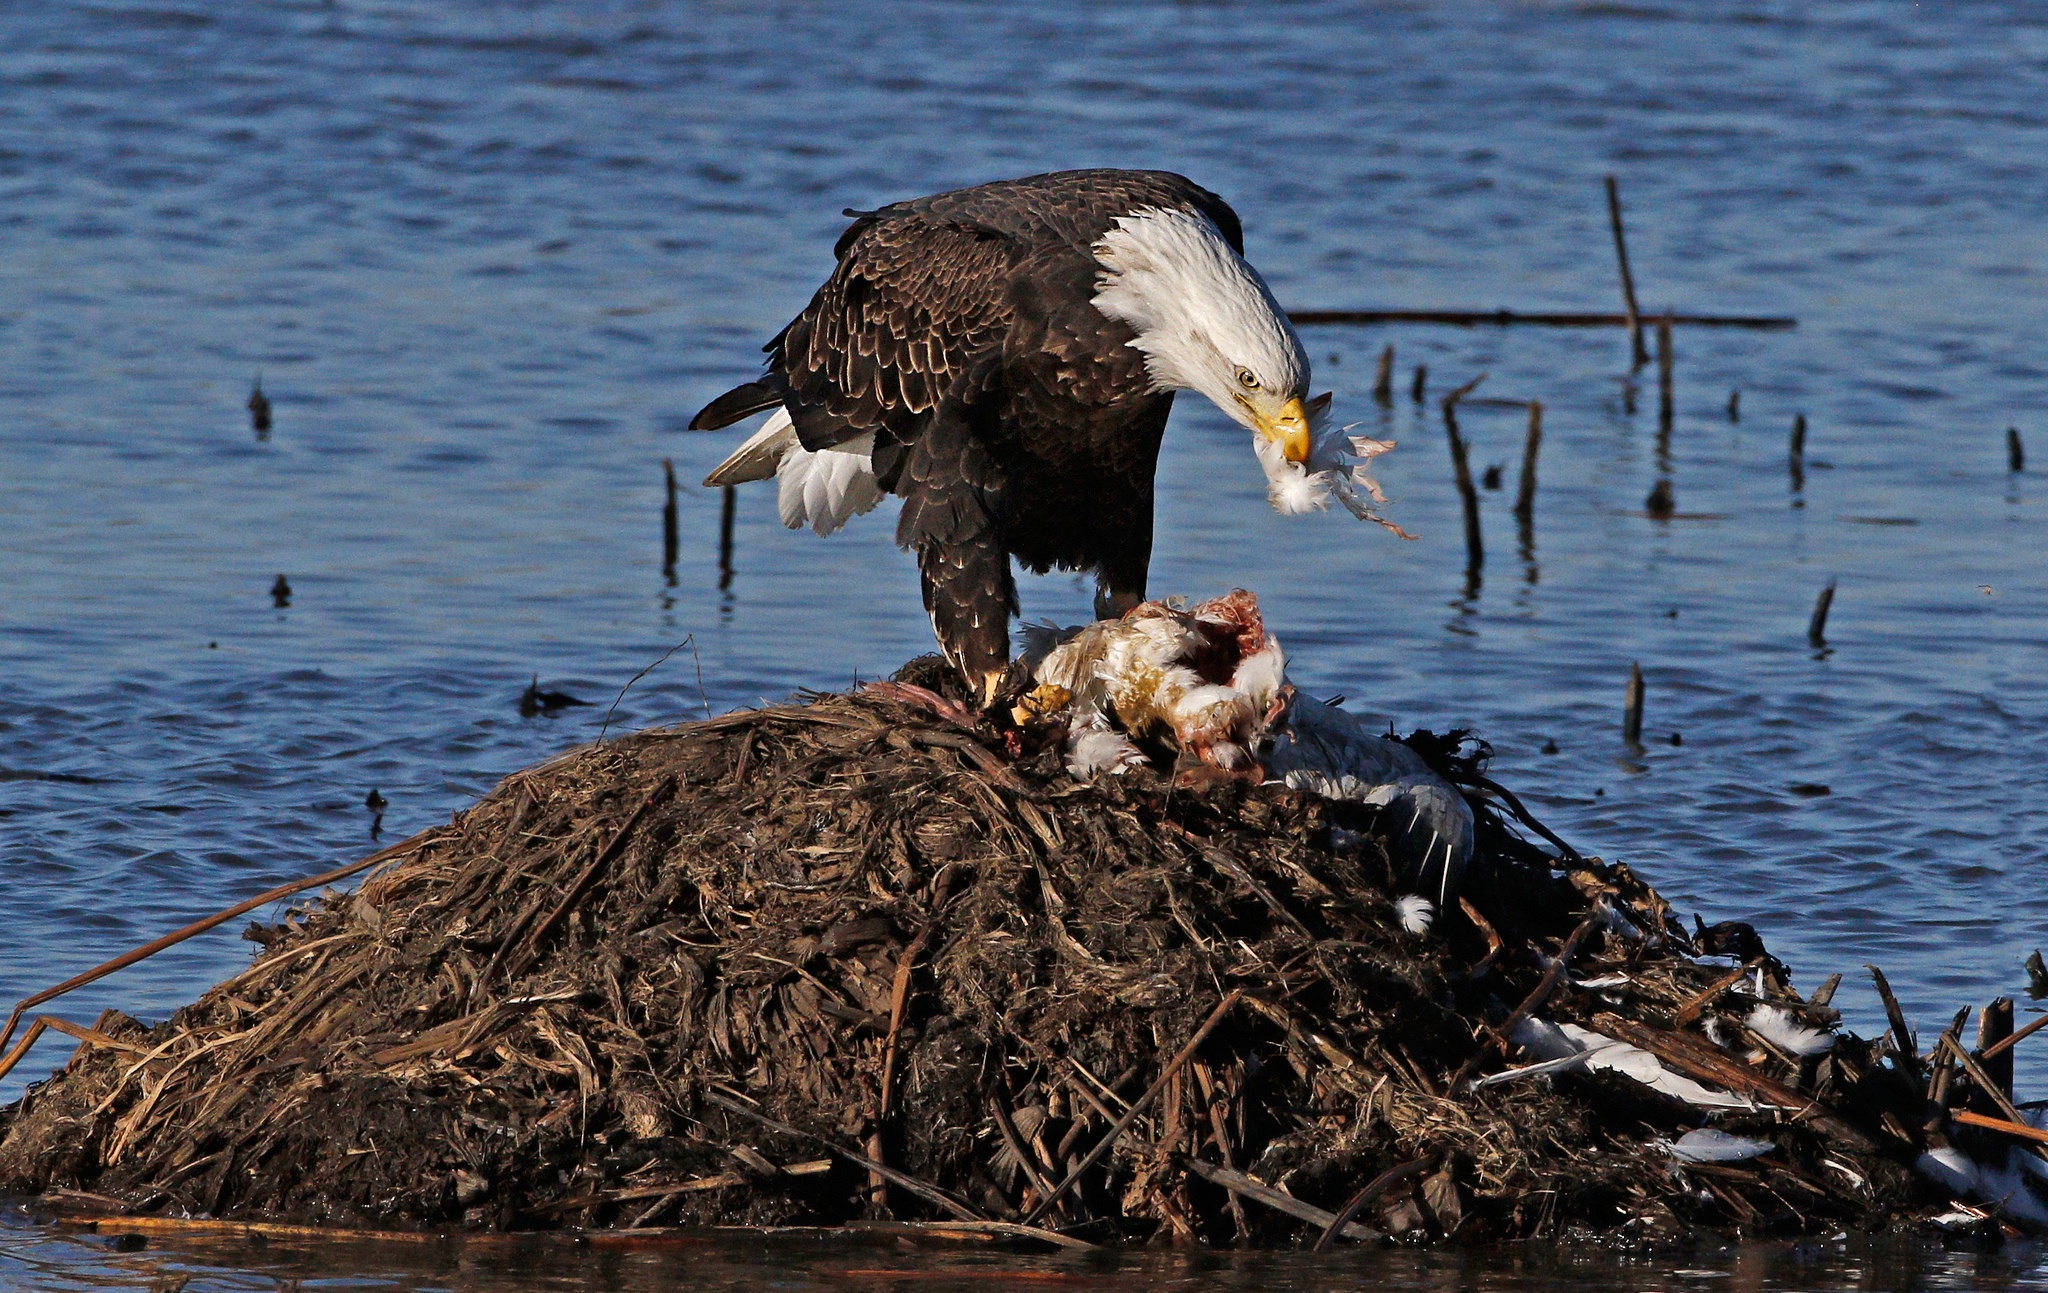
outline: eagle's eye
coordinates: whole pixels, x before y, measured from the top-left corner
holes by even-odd
[[[1260,382],[1256,375],[1246,368],[1240,367],[1236,371],[1236,379],[1241,386],[1248,390],[1255,390],[1260,388]]]

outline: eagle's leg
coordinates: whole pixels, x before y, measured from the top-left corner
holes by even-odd
[[[942,652],[955,665],[984,707],[992,702],[1006,670],[1009,654],[1009,622],[1018,610],[1009,554],[993,541],[958,545],[931,544],[918,549],[924,601]]]
[[[1142,578],[1135,589],[1128,587],[1116,588],[1105,578],[1099,579],[1094,601],[1094,612],[1097,619],[1102,620],[1120,618],[1144,601],[1144,586]]]

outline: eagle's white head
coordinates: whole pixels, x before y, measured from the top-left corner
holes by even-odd
[[[1328,399],[1309,401],[1310,364],[1296,332],[1256,271],[1234,251],[1214,224],[1199,214],[1177,209],[1143,208],[1121,217],[1092,249],[1102,269],[1093,302],[1105,315],[1129,324],[1137,334],[1130,344],[1144,353],[1156,390],[1191,389],[1205,396],[1227,415],[1270,443],[1287,463],[1302,464],[1310,459],[1315,419]]]

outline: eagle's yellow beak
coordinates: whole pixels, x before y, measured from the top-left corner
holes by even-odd
[[[1259,432],[1281,447],[1287,460],[1296,463],[1304,463],[1310,455],[1310,437],[1309,416],[1302,400],[1298,397],[1288,400],[1276,417],[1269,421],[1263,418],[1258,418]]]

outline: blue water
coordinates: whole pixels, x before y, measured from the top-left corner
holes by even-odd
[[[1286,304],[1618,309],[1600,177],[1620,177],[1644,307],[1797,315],[1794,333],[1677,331],[1677,424],[1660,453],[1653,372],[1633,378],[1620,331],[1318,328],[1306,339],[1339,414],[1402,442],[1380,465],[1410,544],[1342,517],[1275,517],[1242,433],[1192,397],[1179,404],[1161,470],[1154,592],[1257,590],[1303,684],[1403,726],[1471,726],[1498,749],[1495,773],[1581,848],[1635,862],[1685,910],[1754,921],[1805,986],[1839,970],[1852,1026],[1878,1027],[1863,963],[1884,966],[1925,1036],[1961,1006],[2024,990],[2023,956],[2048,941],[2048,424],[2041,395],[2048,370],[2048,15],[2028,5],[1183,4],[834,7],[635,3],[41,5],[8,13],[0,82],[0,999],[8,1001],[266,886],[342,863],[373,847],[369,791],[386,797],[382,843],[441,820],[510,771],[593,736],[628,679],[687,638],[619,703],[613,726],[660,723],[883,673],[930,644],[912,569],[880,514],[827,541],[781,530],[765,492],[742,497],[732,587],[717,586],[717,494],[693,486],[735,439],[679,433],[699,404],[739,380],[824,274],[843,209],[1040,169],[1105,164],[1173,167],[1227,196],[1245,218],[1249,253]],[[1370,402],[1371,361],[1388,342],[1440,392],[1485,372],[1479,394],[1547,407],[1533,553],[1519,553],[1510,514],[1523,415],[1475,406],[1462,419],[1477,465],[1506,464],[1507,490],[1483,494],[1488,563],[1471,592],[1441,424],[1432,406]],[[65,1014],[168,1012],[244,960],[230,928],[67,999]],[[661,460],[684,477],[677,582],[660,575]],[[1057,576],[1025,581],[1026,614],[1081,618],[1088,588]],[[1647,750],[1622,746],[1618,710],[1632,661],[1648,679]],[[532,676],[597,705],[522,719],[515,700]],[[1810,420],[1804,490],[1789,485],[1785,436],[1795,413]],[[1813,597],[1840,582],[1824,653],[1804,640]],[[259,371],[277,423],[259,442],[242,406]],[[2048,1096],[2048,1048],[2021,1054],[2022,1095]],[[1682,516],[1649,520],[1642,499],[1668,475]],[[4,1099],[67,1053],[49,1045],[0,1087]],[[2006,471],[2005,427],[2027,435],[2034,466]]]

